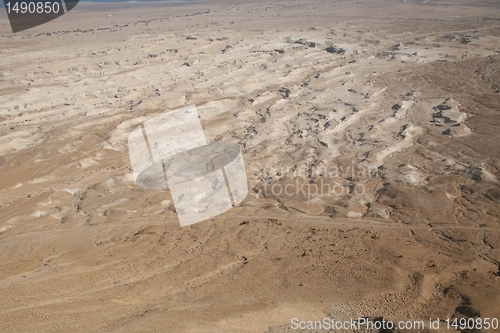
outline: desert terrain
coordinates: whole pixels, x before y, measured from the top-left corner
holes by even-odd
[[[293,329],[291,319],[312,320],[363,318],[394,321],[442,319],[440,329],[369,331],[380,332],[491,332],[495,330],[448,330],[442,321],[448,318],[500,318],[500,2],[493,0],[442,1],[344,0],[219,1],[183,3],[81,3],[66,15],[44,25],[13,34],[3,8],[0,12],[0,332],[330,332],[326,330]],[[144,190],[134,182],[127,143],[129,133],[149,118],[192,104],[196,105],[207,141],[239,144],[245,161],[249,192],[242,204],[209,220],[181,228],[169,190]]]

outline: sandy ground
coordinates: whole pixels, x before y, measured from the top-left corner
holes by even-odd
[[[397,321],[436,318],[500,318],[500,4],[496,1],[361,1],[289,0],[281,1],[214,2],[198,4],[82,4],[56,21],[13,35],[3,10],[0,22],[0,332],[316,332],[291,329],[290,319],[313,320],[326,318],[343,319],[366,317]],[[197,104],[207,140],[239,143],[246,163],[250,192],[242,205],[210,220],[180,229],[169,191],[140,189],[133,181],[127,146],[127,135],[142,122],[161,113],[191,104]]]

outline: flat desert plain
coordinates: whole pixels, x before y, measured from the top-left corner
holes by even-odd
[[[425,329],[347,329],[334,332],[495,332],[483,329],[446,329],[445,318],[500,318],[500,2],[493,0],[412,0],[408,2],[387,0],[287,0],[279,1],[230,1],[138,3],[81,3],[69,13],[49,23],[13,35],[4,9],[0,17],[0,332],[328,332],[328,329],[294,329],[291,320],[356,319],[427,322]],[[241,205],[211,219],[181,229],[170,190],[145,190],[134,183],[127,139],[132,130],[148,119],[190,104],[196,105],[207,141],[239,144],[245,161],[249,193]],[[442,320],[439,330],[427,327],[429,318]]]

